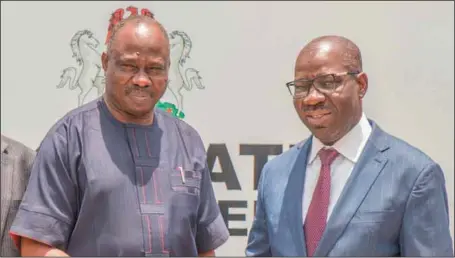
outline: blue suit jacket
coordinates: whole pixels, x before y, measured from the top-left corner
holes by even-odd
[[[449,217],[444,175],[439,165],[413,146],[382,131],[374,122],[370,121],[372,133],[333,211],[314,256],[453,256],[453,245],[449,229]],[[311,149],[311,137],[267,163],[264,167],[259,182],[256,215],[249,235],[246,256],[307,256],[302,220],[302,198],[308,154]]]

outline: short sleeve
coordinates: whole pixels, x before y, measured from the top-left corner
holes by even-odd
[[[210,174],[208,168],[205,168],[202,175],[200,198],[200,205],[198,211],[198,222],[196,240],[197,247],[199,253],[202,253],[214,250],[226,242],[229,237],[229,232],[219,209],[215,196],[211,181]]]
[[[29,182],[21,204],[11,228],[10,233],[18,248],[20,237],[26,237],[49,245],[64,250],[66,246],[75,221],[77,208],[77,188],[72,179],[71,174],[70,156],[68,152],[68,145],[66,129],[62,126],[58,129],[49,133],[42,142],[32,167]]]
[[[207,156],[202,139],[201,138],[195,129],[178,119],[180,130],[183,130],[183,137],[186,147],[185,149],[190,150],[188,154],[195,164],[195,169],[201,172],[200,195],[199,194],[200,199],[197,216],[197,230],[195,240],[198,253],[205,253],[216,249],[226,242],[229,237],[229,232],[220,211],[215,195],[207,163]]]

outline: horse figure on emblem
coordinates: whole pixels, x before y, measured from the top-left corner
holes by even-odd
[[[183,99],[182,90],[184,89],[190,91],[194,86],[199,89],[206,89],[202,82],[202,78],[199,74],[199,71],[191,67],[187,67],[186,61],[188,60],[192,46],[192,42],[186,33],[182,31],[173,31],[169,34],[171,49],[171,64],[168,89],[175,98],[176,102],[177,116],[182,118],[183,104]]]
[[[81,92],[78,97],[78,105],[81,106],[84,102],[87,95],[93,88],[96,88],[98,96],[102,95],[105,87],[104,74],[102,73],[101,56],[97,49],[99,42],[93,35],[92,31],[86,30],[80,30],[72,38],[70,44],[73,55],[79,65],[79,69],[75,67],[68,67],[63,70],[61,76],[60,75],[61,80],[57,87],[58,88],[62,88],[67,84],[69,84],[69,89],[72,90],[79,88]]]

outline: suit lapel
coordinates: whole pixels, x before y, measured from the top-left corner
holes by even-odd
[[[282,227],[285,231],[289,230],[293,239],[295,248],[296,248],[298,256],[306,256],[305,239],[303,230],[302,215],[302,199],[306,169],[307,159],[310,150],[311,142],[311,136],[303,145],[297,157],[288,180],[289,180],[285,191],[284,197],[285,203],[283,203],[284,209],[284,213],[288,219],[281,219],[280,222],[286,224],[286,226]]]
[[[0,214],[1,218],[0,225],[3,236],[5,236],[5,226],[7,219],[7,215],[9,211],[12,197],[11,187],[13,187],[13,176],[14,162],[8,154],[8,142],[4,141],[2,136],[1,145],[1,203],[1,210]]]
[[[328,256],[333,247],[354,215],[387,162],[387,160],[383,153],[388,147],[386,144],[387,140],[384,136],[384,133],[374,123],[370,121],[372,125],[372,133],[367,143],[344,188],[338,201],[335,206],[319,245],[315,251],[314,256]]]

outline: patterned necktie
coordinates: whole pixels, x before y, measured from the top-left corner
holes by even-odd
[[[305,221],[304,228],[307,252],[308,256],[313,256],[314,252],[316,249],[322,236],[326,226],[329,202],[330,198],[330,188],[331,182],[330,165],[335,160],[339,153],[333,149],[322,149],[319,151],[319,155],[321,162],[321,166],[319,178],[317,182],[307,214]]]

